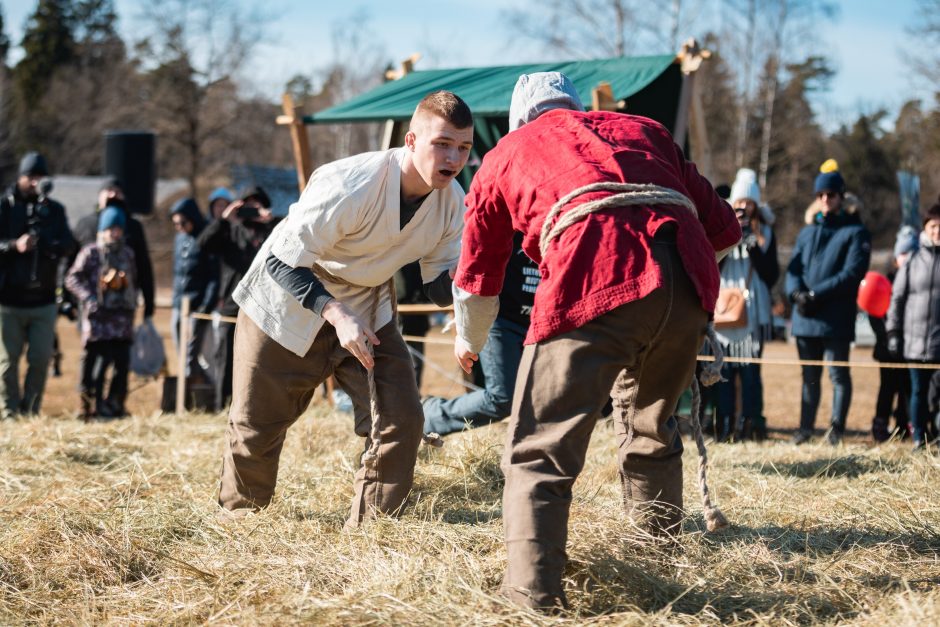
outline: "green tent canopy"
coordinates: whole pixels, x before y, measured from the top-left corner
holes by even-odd
[[[409,119],[421,97],[433,91],[443,89],[454,92],[467,102],[474,114],[481,117],[507,116],[513,88],[520,74],[549,71],[560,71],[570,78],[589,105],[591,90],[603,81],[610,83],[616,100],[627,99],[647,87],[663,74],[675,61],[675,55],[653,56],[521,65],[414,71],[397,80],[386,83],[346,102],[305,117],[305,123],[341,123]]]
[[[573,81],[586,107],[590,108],[592,91],[602,82],[609,82],[615,100],[625,105],[618,110],[653,118],[673,130],[678,112],[682,77],[675,55],[649,56],[503,66],[414,71],[397,80],[388,82],[343,103],[304,117],[304,124],[392,121],[401,122],[409,120],[418,102],[428,93],[442,89],[454,92],[467,102],[475,117],[474,155],[462,174],[461,181],[466,187],[481,158],[508,130],[508,112],[513,88],[520,74],[547,71],[561,71]]]

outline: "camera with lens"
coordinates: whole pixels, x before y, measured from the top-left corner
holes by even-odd
[[[271,205],[271,201],[268,195],[262,187],[258,186],[255,186],[245,189],[240,198],[244,204],[237,209],[237,216],[243,220],[250,220],[255,219],[260,215],[258,211],[262,208],[269,208]]]
[[[250,204],[247,200],[246,203],[237,208],[236,214],[239,219],[246,220],[256,219],[259,215],[259,210],[252,200]]]

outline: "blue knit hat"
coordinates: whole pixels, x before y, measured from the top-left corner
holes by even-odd
[[[103,231],[113,227],[125,228],[126,222],[124,213],[120,208],[109,206],[99,213],[98,226],[98,232]]]
[[[210,205],[216,200],[223,199],[227,202],[232,202],[233,198],[231,191],[224,187],[218,187],[209,194],[208,201]]]
[[[819,194],[824,191],[844,194],[846,189],[845,182],[838,169],[838,163],[833,159],[828,159],[820,166],[820,173],[816,178],[814,184],[814,194]]]

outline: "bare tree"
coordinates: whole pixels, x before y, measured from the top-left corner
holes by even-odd
[[[925,80],[928,88],[935,89],[940,81],[940,0],[917,0],[917,7],[916,18],[907,29],[913,47],[905,53],[906,60],[918,76]]]
[[[508,10],[503,13],[513,32],[525,38],[541,43],[549,54],[556,57],[563,56],[578,58],[597,56],[613,57],[626,55],[633,51],[635,30],[628,27],[639,22],[634,2],[630,0],[544,0],[533,3],[532,8]]]
[[[148,116],[160,136],[158,162],[161,172],[187,178],[194,195],[201,180],[225,176],[228,163],[226,152],[228,130],[237,123],[240,72],[244,70],[256,45],[261,39],[267,18],[258,11],[245,15],[241,6],[232,0],[165,0],[159,3],[149,3],[144,10],[144,22],[152,26],[148,36],[136,45],[137,55],[144,70],[149,98]]]
[[[388,56],[371,26],[369,14],[362,8],[332,23],[332,58],[330,63],[318,76],[321,89],[304,104],[307,111],[317,111],[344,101],[382,83],[385,71],[389,67]],[[320,164],[363,151],[377,149],[381,136],[380,126],[376,124],[360,124],[341,124],[315,125],[312,130],[312,157],[314,164]]]

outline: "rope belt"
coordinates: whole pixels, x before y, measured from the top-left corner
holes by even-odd
[[[678,191],[652,184],[640,184],[609,182],[599,182],[580,187],[559,199],[552,207],[543,224],[540,236],[540,250],[544,259],[550,243],[561,235],[566,229],[595,212],[606,209],[633,206],[667,205],[685,207],[697,218],[697,209],[690,199]],[[698,477],[707,531],[714,531],[728,526],[728,521],[721,511],[711,503],[707,479],[707,453],[699,417],[701,395],[698,382],[693,374],[692,383],[692,400],[691,423],[699,457]],[[703,368],[700,378],[703,385],[710,386],[722,379],[720,373],[723,357],[723,353],[714,331],[713,324],[709,322],[706,332],[706,339],[711,345],[715,360]],[[608,196],[578,205],[553,222],[565,205],[578,196],[593,192],[613,192]]]
[[[369,290],[372,297],[369,309],[368,324],[373,333],[377,332],[376,326],[383,288],[387,288],[392,308],[392,321],[397,317],[397,297],[393,279],[389,279],[386,283],[373,287],[359,286],[334,275],[318,264],[313,264],[311,270],[316,277],[324,281],[355,288]],[[381,418],[378,405],[378,396],[373,367],[367,370],[367,376],[370,401],[371,422],[369,439],[371,443],[363,456],[363,462],[367,468],[374,469],[378,458],[378,450],[381,444]],[[436,447],[443,446],[443,440],[437,433],[422,435],[423,442]],[[374,357],[374,348],[368,341],[366,344],[370,354]]]

